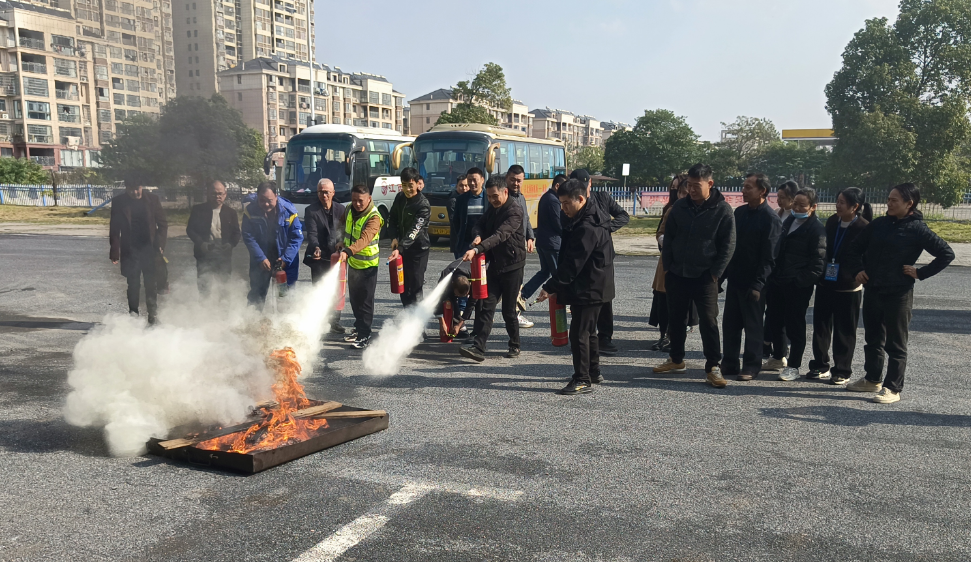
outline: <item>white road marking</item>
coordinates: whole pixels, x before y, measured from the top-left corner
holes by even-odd
[[[394,475],[385,474],[380,472],[356,468],[352,470],[341,471],[331,476],[335,477],[388,485],[393,485],[426,487],[439,491],[466,496],[467,497],[493,499],[503,501],[518,501],[525,493],[521,490],[486,487],[479,487],[461,483],[442,481],[430,481],[420,480]]]

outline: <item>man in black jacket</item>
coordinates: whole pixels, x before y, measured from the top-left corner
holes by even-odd
[[[537,300],[542,301],[554,293],[558,304],[570,305],[572,312],[570,336],[574,367],[573,379],[559,392],[567,396],[591,392],[593,383],[601,382],[596,326],[602,305],[614,298],[613,250],[606,219],[586,196],[586,186],[578,180],[571,180],[562,185],[558,193],[563,212],[569,219],[563,234],[562,249],[557,269],[551,280],[545,285]]]
[[[546,282],[557,269],[557,255],[560,251],[561,243],[562,224],[561,219],[562,213],[557,193],[558,187],[569,179],[564,175],[558,174],[553,180],[552,185],[543,195],[538,203],[536,237],[536,249],[540,263],[540,269],[525,284],[521,293],[521,299],[526,300],[530,298],[542,284]]]
[[[127,278],[128,286],[127,294],[130,314],[139,315],[140,286],[143,279],[144,283],[149,324],[157,323],[157,286],[156,282],[157,264],[165,249],[167,238],[167,220],[159,198],[154,194],[145,190],[137,179],[127,178],[125,182],[125,193],[112,198],[109,232],[110,258],[113,264],[121,263],[121,274]]]
[[[733,209],[714,186],[712,169],[704,164],[697,164],[690,169],[687,189],[689,196],[677,201],[669,212],[662,251],[670,319],[671,353],[667,362],[653,369],[655,373],[682,373],[687,370],[684,361],[687,317],[692,301],[696,304],[699,315],[699,324],[706,363],[706,376],[710,385],[723,389],[727,384],[720,371],[721,354],[718,329],[718,283],[734,253],[735,245],[735,233]]]
[[[186,229],[187,236],[194,244],[193,252],[197,263],[197,284],[200,295],[209,296],[212,279],[217,279],[224,283],[230,279],[232,264],[232,251],[242,238],[236,211],[226,204],[227,192],[225,185],[220,181],[215,181],[208,189],[207,202],[192,206]]]
[[[332,254],[336,253],[338,244],[342,241],[344,233],[344,224],[340,221],[345,211],[344,204],[334,201],[335,187],[331,179],[323,178],[317,184],[317,194],[318,200],[308,206],[305,211],[304,223],[307,233],[307,245],[303,262],[310,268],[312,284],[316,285],[330,271]],[[340,324],[340,310],[333,310],[330,318],[331,332],[335,334],[344,334],[345,330]]]
[[[475,167],[469,169],[466,175],[468,190],[456,198],[454,212],[450,217],[450,247],[456,259],[463,257],[468,250],[473,237],[472,230],[477,221],[483,214],[488,206],[484,192],[485,172],[479,168]]]
[[[488,263],[487,283],[488,295],[477,310],[473,331],[475,335],[474,344],[460,348],[461,355],[483,362],[498,300],[502,298],[502,312],[509,339],[507,358],[519,357],[520,349],[517,298],[522,284],[526,255],[525,235],[521,224],[524,219],[521,206],[509,197],[504,178],[494,175],[487,182],[485,191],[490,205],[474,227],[473,248],[464,254],[463,261],[472,261],[479,253],[485,253]]]
[[[388,234],[391,239],[392,252],[389,259],[394,261],[400,253],[403,260],[404,291],[400,296],[403,306],[408,307],[421,301],[430,248],[430,241],[428,231],[428,224],[430,216],[430,203],[421,192],[424,186],[423,178],[415,168],[409,167],[401,171],[402,190],[395,197],[388,219]]]
[[[746,204],[736,209],[734,215],[737,248],[724,275],[728,281],[726,292],[723,322],[724,346],[724,357],[722,363],[723,377],[736,376],[739,381],[748,381],[757,376],[761,366],[765,304],[764,287],[774,266],[777,255],[782,226],[778,215],[767,205],[766,198],[771,186],[768,177],[763,174],[749,174],[744,182],[742,195]],[[743,329],[745,336],[745,347],[740,371],[739,359]]]

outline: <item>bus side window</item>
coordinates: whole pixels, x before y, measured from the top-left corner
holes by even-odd
[[[499,168],[501,173],[505,173],[514,162],[510,162],[511,143],[507,141],[500,141],[500,145],[498,150],[499,156]]]
[[[565,161],[565,153],[564,148],[560,147],[554,147],[555,158],[554,171],[555,174],[566,174]]]
[[[543,177],[542,172],[542,162],[541,145],[529,144],[528,149],[529,158],[528,159],[528,166],[525,167],[527,172],[526,179],[532,179]]]
[[[370,169],[371,167],[370,174],[373,177],[386,176],[390,175],[390,155],[386,154],[382,154],[370,153],[369,155]]]
[[[553,174],[552,172],[554,161],[554,147],[546,145],[542,145],[542,168],[543,178],[552,178]]]

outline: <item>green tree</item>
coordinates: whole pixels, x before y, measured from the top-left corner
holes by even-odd
[[[605,142],[604,157],[604,172],[615,177],[620,177],[623,163],[630,163],[629,185],[658,185],[665,182],[672,175],[688,169],[699,158],[700,152],[697,142],[698,136],[687,123],[684,117],[678,116],[669,110],[659,109],[645,112],[643,116],[639,117],[633,130],[615,133]]]
[[[5,184],[33,185],[50,183],[50,177],[48,173],[41,165],[27,158],[0,158],[0,183]]]
[[[602,172],[604,168],[604,148],[600,146],[582,146],[571,152],[568,158],[568,167],[571,169],[584,169],[593,174],[598,174]]]
[[[743,116],[739,116],[733,123],[720,123],[725,133],[722,140],[715,144],[735,157],[738,162],[745,162],[761,154],[773,142],[780,140],[780,134],[771,120],[760,118],[755,118]]]
[[[830,152],[819,148],[810,143],[783,142],[779,139],[767,146],[756,156],[749,161],[747,171],[765,173],[775,185],[792,179],[801,185],[815,185],[819,176],[828,165],[830,161]]]
[[[893,26],[884,18],[869,20],[847,45],[843,55],[843,66],[826,87],[827,104],[837,138],[830,175],[842,184],[885,188],[904,181],[911,181],[919,185],[928,200],[947,206],[953,205],[968,186],[969,170],[966,160],[961,158],[961,148],[971,136],[968,112],[971,96],[971,0],[903,0],[900,4],[900,15]]]
[[[499,124],[497,119],[489,113],[488,108],[511,110],[512,106],[511,90],[507,85],[503,69],[500,65],[490,62],[485,65],[471,81],[467,80],[458,82],[452,90],[453,98],[459,100],[457,106],[447,113],[443,113],[435,124],[452,123],[480,123],[492,125]]]
[[[118,181],[130,176],[142,177],[146,183],[158,185],[172,184],[178,174],[178,170],[171,165],[162,150],[158,118],[148,114],[141,114],[129,118],[118,124],[116,137],[104,146],[101,152],[101,161],[107,175]]]

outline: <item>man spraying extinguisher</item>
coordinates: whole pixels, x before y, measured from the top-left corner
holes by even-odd
[[[597,322],[602,305],[615,297],[613,254],[608,219],[589,201],[585,184],[575,179],[561,185],[557,193],[563,212],[566,216],[556,271],[540,292],[537,301],[542,302],[555,294],[558,304],[571,305],[572,317],[569,336],[574,366],[574,373],[568,385],[558,392],[567,396],[592,392],[592,384],[603,382],[600,370],[597,331]]]
[[[450,290],[445,291],[435,313],[439,318],[439,327],[440,333],[443,337],[442,341],[447,342],[459,337],[464,326],[470,319],[477,300],[472,288],[472,263],[460,259],[449,264],[441,273],[439,281],[452,274]]]

